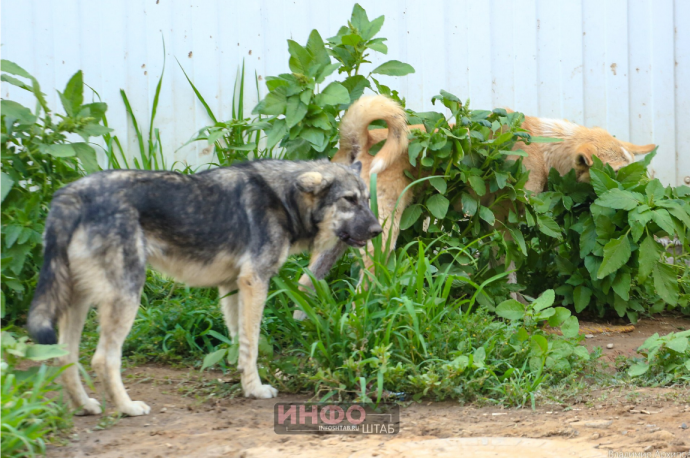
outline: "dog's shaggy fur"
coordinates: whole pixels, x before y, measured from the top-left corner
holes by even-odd
[[[363,248],[367,240],[379,234],[382,229],[368,206],[368,189],[360,178],[361,163],[348,166],[326,162],[255,161],[190,175],[172,172],[110,171],[90,175],[63,188],[54,195],[44,234],[44,260],[28,319],[29,331],[40,344],[56,343],[55,324],[59,324],[59,341],[70,352],[59,363],[71,365],[62,373],[62,382],[73,406],[91,414],[101,413],[100,403],[86,394],[77,369],[80,338],[88,310],[92,304],[99,308],[100,339],[91,363],[111,400],[120,412],[131,416],[148,414],[151,410],[143,401],[131,401],[123,385],[120,374],[122,345],[136,316],[148,264],[176,279],[194,286],[219,288],[221,306],[231,337],[239,342],[239,367],[244,395],[270,399],[278,394],[272,386],[261,384],[256,364],[260,324],[270,279],[280,268],[290,253],[308,250],[314,251],[316,259],[339,243]]]

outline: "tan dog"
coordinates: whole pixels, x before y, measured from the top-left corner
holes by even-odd
[[[403,172],[412,168],[407,155],[407,135],[406,114],[398,104],[384,95],[361,97],[349,108],[341,123],[340,149],[333,158],[333,162],[351,164],[359,160],[362,164],[361,177],[368,184],[372,173],[377,173],[377,193],[379,209],[379,220],[384,230],[382,234],[384,248],[390,233],[391,240],[390,251],[394,249],[399,232],[399,225],[403,210],[412,202],[412,193],[408,192],[402,197],[394,216],[393,211],[402,191],[412,182]],[[523,150],[529,155],[522,160],[530,175],[524,188],[534,193],[545,191],[550,168],[555,168],[562,176],[575,168],[578,181],[588,182],[594,155],[616,170],[635,161],[634,155],[645,154],[656,148],[654,144],[640,146],[618,140],[602,128],[588,128],[568,121],[526,116],[522,127],[534,136],[558,138],[563,141],[554,143],[516,143],[512,150]],[[310,268],[317,278],[324,278],[330,267],[347,248],[341,245],[330,252],[312,256]],[[369,125],[375,120],[384,120],[390,128],[369,130]],[[385,144],[375,156],[369,154],[370,147],[384,140]],[[299,280],[302,285],[311,285],[309,278],[305,275]],[[517,283],[514,271],[509,277],[509,283]],[[424,125],[412,125],[408,128],[424,130]],[[372,262],[367,258],[364,265],[368,268]],[[519,156],[507,156],[511,160],[517,160]],[[497,215],[498,221],[506,215]],[[509,270],[515,270],[512,261]],[[372,246],[370,241],[368,248],[372,252]],[[300,311],[295,316],[302,316]]]

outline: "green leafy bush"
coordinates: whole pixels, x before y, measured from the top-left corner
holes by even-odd
[[[361,5],[355,4],[351,18],[347,25],[340,28],[337,35],[324,42],[317,30],[312,30],[305,47],[292,40],[288,40],[290,73],[281,74],[276,77],[267,77],[266,82],[269,92],[252,113],[268,116],[265,120],[266,149],[270,151],[278,144],[284,151],[287,159],[313,159],[319,157],[332,157],[337,150],[338,134],[338,118],[349,105],[361,96],[364,90],[371,87],[371,81],[380,88],[384,88],[371,75],[376,74],[400,76],[415,72],[411,66],[395,60],[388,61],[372,70],[367,77],[360,74],[360,66],[368,62],[369,51],[387,54],[386,38],[375,38],[384,23],[384,15],[370,21]],[[344,80],[331,82],[323,88],[318,87],[336,70],[347,75]],[[332,63],[331,57],[337,61]]]
[[[555,220],[558,229],[557,238],[539,240],[535,247],[542,250],[533,260],[555,251],[555,263],[549,264],[555,268],[558,295],[562,296],[564,305],[572,304],[577,314],[589,309],[601,316],[611,310],[635,323],[640,312],[658,312],[678,306],[687,310],[689,296],[686,283],[680,280],[687,275],[687,267],[684,263],[668,264],[663,247],[655,241],[655,236],[677,237],[688,251],[688,229],[690,225],[690,188],[683,186],[675,188],[663,186],[658,179],[648,179],[646,167],[654,154],[649,154],[644,161],[631,164],[616,172],[596,158],[591,173],[591,183],[578,183],[573,172],[561,178],[553,169],[548,180],[550,191],[531,198],[532,205],[528,212],[533,212],[536,218],[545,215]]]
[[[661,337],[656,333],[645,341],[643,345],[638,348],[637,352],[643,355],[643,360],[630,366],[628,373],[631,377],[640,378],[658,384],[668,384],[674,382],[690,382],[690,330],[676,333],[672,332],[665,336]]]
[[[42,261],[42,236],[44,224],[52,194],[65,184],[86,174],[100,170],[94,149],[88,139],[106,134],[111,130],[101,124],[108,106],[102,102],[84,103],[82,71],[75,73],[67,84],[64,91],[59,93],[65,115],[53,113],[47,105],[38,81],[19,66],[7,60],[2,60],[2,80],[33,93],[37,102],[34,111],[10,100],[1,100],[2,208],[2,294],[3,317],[9,313],[9,320],[15,320],[19,314],[27,310]],[[75,142],[68,138],[68,134],[77,134],[85,141]]]
[[[61,389],[54,381],[63,369],[44,365],[35,366],[25,370],[15,369],[19,361],[42,361],[68,353],[55,345],[33,345],[28,342],[28,337],[18,337],[10,332],[3,331],[1,339],[2,345],[2,360],[0,364],[2,392],[1,409],[1,448],[3,457],[17,457],[34,456],[45,453],[46,437],[69,426],[71,417],[69,411],[59,398],[47,396]]]

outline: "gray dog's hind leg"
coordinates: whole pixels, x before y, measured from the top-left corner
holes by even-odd
[[[145,242],[142,230],[132,215],[123,212],[112,226],[99,227],[93,231],[104,242],[94,248],[91,243],[94,237],[78,237],[70,256],[70,264],[80,284],[91,293],[91,299],[98,306],[100,325],[100,336],[97,348],[92,360],[92,365],[112,402],[117,410],[125,415],[134,416],[149,414],[151,409],[144,402],[131,400],[123,384],[121,376],[121,366],[122,346],[135,320],[146,275],[146,263]],[[93,250],[98,250],[101,256],[94,256]],[[110,230],[113,226],[118,230]]]
[[[77,410],[77,415],[99,415],[102,411],[101,406],[97,399],[88,397],[80,378],[78,367],[79,361],[79,347],[83,329],[90,306],[89,301],[82,295],[75,294],[71,304],[59,319],[59,344],[64,345],[70,354],[59,358],[59,365],[69,365],[60,376],[61,383],[68,394],[69,401],[72,408]]]
[[[340,241],[332,248],[319,253],[313,253],[309,266],[309,268],[316,279],[319,280],[325,278],[335,263],[344,253],[348,247],[345,243]],[[308,287],[313,287],[310,277],[305,272],[299,280],[300,288],[303,290]],[[293,313],[294,320],[302,321],[308,317],[302,310],[297,309]]]

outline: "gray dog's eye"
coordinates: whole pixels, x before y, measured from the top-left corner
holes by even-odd
[[[347,196],[343,196],[343,198],[352,204],[357,204],[357,197],[353,195],[345,195]]]

